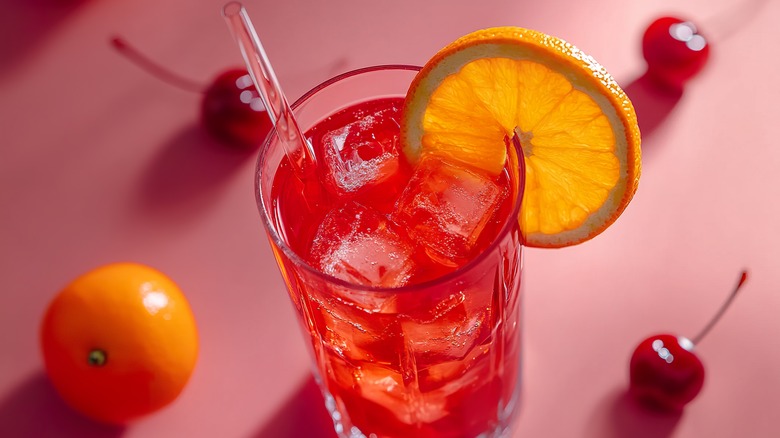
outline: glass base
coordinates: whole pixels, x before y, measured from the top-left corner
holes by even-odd
[[[513,434],[513,426],[519,411],[521,394],[519,382],[518,387],[515,389],[513,398],[507,405],[503,412],[499,413],[500,423],[491,429],[472,437],[454,437],[450,435],[446,438],[511,438]],[[333,422],[335,432],[339,438],[386,438],[373,433],[366,434],[357,427],[347,425],[341,412],[338,410],[336,400],[327,390],[323,390],[322,392],[326,408]],[[315,380],[320,381],[319,376],[315,374]]]

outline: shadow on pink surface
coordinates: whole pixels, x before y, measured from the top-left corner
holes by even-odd
[[[7,397],[0,401],[0,437],[68,437],[91,438],[111,438],[123,436],[124,427],[106,425],[90,420],[74,411],[64,403],[55,390],[44,373],[40,371],[22,382],[18,387],[9,392]]]
[[[324,405],[321,393],[313,378],[309,377],[273,416],[271,420],[260,429],[252,438],[298,438],[302,437],[313,438],[336,438],[332,420]]]
[[[612,392],[598,405],[591,422],[590,429],[585,436],[595,438],[666,438],[671,437],[682,415],[680,412],[664,412],[651,409],[640,405],[626,390],[620,389]]]
[[[656,142],[648,142],[656,131],[661,127],[671,114],[683,95],[682,90],[666,89],[656,84],[651,78],[644,74],[622,87],[631,100],[635,109],[642,138],[643,153],[653,151]]]
[[[29,55],[36,51],[37,47],[46,39],[47,35],[52,34],[64,20],[89,0],[24,0],[4,3],[3,12],[0,16],[0,77],[11,70],[19,62]]]
[[[170,219],[172,223],[179,224],[183,221],[194,218],[218,199],[221,185],[232,176],[242,164],[255,159],[256,149],[242,149],[222,144],[211,138],[200,126],[195,125],[184,128],[160,148],[149,164],[140,184],[139,197],[140,210],[143,215],[150,214],[156,219]]]

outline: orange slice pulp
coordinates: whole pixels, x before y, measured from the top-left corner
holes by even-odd
[[[633,105],[611,76],[592,58],[560,39],[535,31],[513,27],[483,29],[462,37],[441,50],[426,64],[413,81],[406,98],[401,127],[401,138],[407,158],[415,163],[422,154],[434,154],[495,175],[502,171],[507,157],[505,138],[517,135],[523,148],[526,172],[525,191],[519,220],[528,247],[563,247],[587,241],[611,225],[628,205],[637,188],[640,172],[640,136]]]

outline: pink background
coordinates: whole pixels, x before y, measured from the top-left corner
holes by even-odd
[[[240,57],[219,14],[223,0],[29,0],[5,3],[0,20],[0,274],[0,436],[248,437],[265,438],[328,437],[333,436],[308,372],[309,361],[261,225],[252,194],[254,153],[231,150],[210,139],[198,125],[199,95],[173,88],[144,72],[111,49],[107,40],[116,33],[175,71],[205,83],[224,68],[240,64]],[[780,429],[780,272],[777,268],[780,252],[780,150],[777,146],[780,2],[749,0],[478,1],[250,1],[246,4],[291,99],[335,73],[376,63],[422,63],[446,43],[477,28],[511,24],[538,29],[570,40],[605,65],[635,100],[644,134],[644,167],[639,192],[620,220],[596,240],[565,250],[528,250],[526,255],[525,388],[518,437],[657,438],[775,437]],[[73,413],[58,399],[44,376],[37,344],[38,325],[47,302],[73,277],[100,264],[123,260],[143,262],[164,271],[182,286],[197,316],[202,350],[195,374],[181,397],[167,409],[123,429],[98,425]],[[708,371],[705,389],[681,416],[657,415],[638,408],[624,397],[630,352],[640,340],[658,331],[693,336],[723,302],[743,267],[751,269],[750,281],[721,322],[697,350]],[[670,12],[693,18],[712,39],[712,61],[678,101],[653,94],[638,80],[645,68],[638,48],[643,28],[656,16]]]

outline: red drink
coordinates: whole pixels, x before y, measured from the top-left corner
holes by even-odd
[[[261,158],[258,186],[261,206],[275,253],[315,359],[318,377],[339,434],[345,437],[461,437],[496,436],[507,431],[517,407],[520,353],[519,341],[521,240],[517,220],[518,176],[509,168],[495,178],[463,165],[425,156],[413,165],[404,157],[398,140],[403,94],[415,70],[383,67],[345,75],[317,88],[292,106],[304,112],[312,99],[336,98],[345,93],[337,87],[344,81],[360,84],[368,75],[386,79],[398,89],[393,98],[382,92],[364,94],[362,101],[335,104],[306,120],[305,114],[297,114],[318,158],[317,167],[298,177],[271,137]]]

